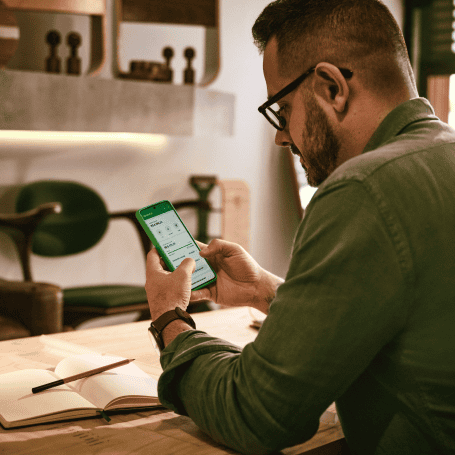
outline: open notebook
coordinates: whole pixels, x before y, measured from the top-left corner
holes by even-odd
[[[157,397],[157,381],[150,376],[133,363],[112,369],[96,375],[58,386],[33,395],[31,388],[125,359],[115,356],[105,356],[90,354],[83,354],[65,358],[57,364],[54,372],[46,370],[30,369],[16,371],[0,375],[0,422],[6,428],[16,427],[63,420],[93,416],[105,411],[123,409],[135,409],[139,408],[161,406]]]

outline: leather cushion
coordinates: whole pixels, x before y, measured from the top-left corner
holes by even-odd
[[[145,290],[143,286],[121,285],[103,285],[99,286],[92,286],[77,288],[71,288],[63,290],[64,298],[64,306],[87,306],[109,308],[133,304],[146,303],[147,299]]]
[[[23,326],[20,322],[11,318],[1,315],[0,316],[0,339],[1,341],[5,340],[21,338],[27,337],[31,335],[30,331]]]

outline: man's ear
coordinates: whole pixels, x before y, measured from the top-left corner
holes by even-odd
[[[331,105],[336,112],[343,113],[346,109],[349,96],[349,87],[346,80],[337,67],[329,63],[321,62],[316,66],[313,87],[315,95],[321,98],[326,103]]]

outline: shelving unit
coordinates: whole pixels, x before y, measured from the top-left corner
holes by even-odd
[[[201,135],[228,136],[233,134],[234,96],[191,85],[181,85],[117,78],[96,77],[106,58],[105,45],[110,33],[105,21],[112,19],[112,12],[107,11],[106,0],[2,0],[11,11],[22,11],[86,15],[91,17],[91,63],[88,75],[72,76],[34,71],[7,69],[0,72],[0,129],[10,130],[117,132],[149,133],[184,136]],[[170,0],[165,3],[154,0],[115,0],[117,9],[117,27],[120,21],[197,24],[207,28],[207,40],[212,40],[212,46],[218,47],[218,0],[195,0],[189,3],[185,0]],[[204,86],[217,75],[219,65],[218,50],[208,58],[205,65]]]
[[[106,0],[8,0],[2,0],[5,5],[12,11],[26,11],[37,12],[58,13],[77,14],[90,16],[91,20],[91,41],[92,45],[91,52],[91,59],[89,73],[93,75],[97,74],[105,62],[106,50]]]
[[[205,28],[205,49],[204,72],[200,85],[207,86],[216,78],[220,68],[219,29],[219,0],[170,0],[166,1],[158,0],[117,0],[116,4],[117,30],[117,54],[121,45],[120,23],[125,22],[201,26]],[[118,74],[122,74],[117,57],[117,68]]]
[[[234,96],[189,85],[177,85],[117,79],[105,79],[82,76],[57,75],[37,72],[5,70],[0,72],[0,129],[9,130],[33,130],[152,133],[173,135],[190,136],[195,134],[227,136],[233,133]]]

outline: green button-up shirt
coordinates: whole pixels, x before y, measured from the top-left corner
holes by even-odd
[[[347,442],[354,454],[455,454],[455,131],[437,119],[429,102],[420,98],[405,102],[392,111],[377,129],[362,154],[344,163],[321,185],[308,206],[296,236],[289,271],[270,307],[269,313],[255,341],[242,349],[197,330],[182,333],[164,349],[161,361],[164,371],[159,382],[159,396],[162,403],[179,413],[189,415],[200,428],[217,440],[244,453],[266,453],[305,441],[315,435],[321,414],[335,400]]]

